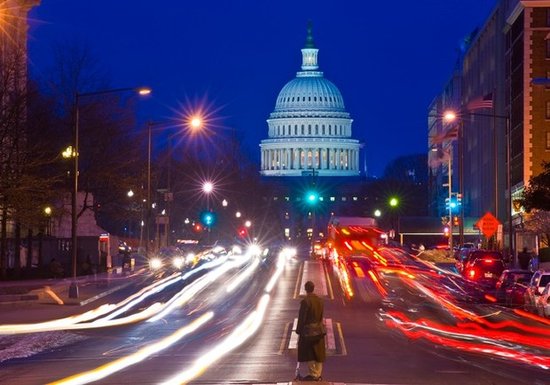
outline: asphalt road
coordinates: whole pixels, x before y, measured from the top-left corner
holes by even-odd
[[[310,259],[303,255],[285,259],[276,283],[270,291],[265,288],[277,271],[277,255],[255,263],[251,261],[214,276],[214,268],[186,280],[182,279],[121,314],[117,318],[136,314],[157,302],[165,302],[187,290],[188,299],[183,298],[174,311],[153,322],[142,321],[124,325],[61,332],[73,337],[72,343],[25,358],[3,362],[0,367],[0,383],[43,384],[65,379],[77,374],[97,375],[97,368],[125,359],[124,368],[112,369],[114,373],[95,382],[99,384],[155,384],[170,381],[203,384],[246,383],[279,383],[291,381],[295,377],[296,359],[296,337],[292,332],[304,281],[311,279],[316,283],[316,292],[325,299],[325,319],[330,327],[327,338],[328,356],[323,373],[324,380],[350,384],[550,384],[548,371],[494,352],[502,341],[519,354],[535,356],[547,361],[550,356],[550,327],[491,304],[483,303],[461,289],[460,282],[432,270],[399,253],[388,251],[379,253],[389,263],[385,266],[372,256],[353,258],[348,264],[337,266]],[[212,316],[194,331],[177,338],[173,334],[206,314]],[[176,341],[164,349],[148,354],[143,350],[171,335]],[[105,300],[118,302],[136,290],[130,287]],[[235,282],[241,282],[230,292],[226,291]],[[248,318],[264,312],[263,318]]]

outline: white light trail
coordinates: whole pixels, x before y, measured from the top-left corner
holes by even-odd
[[[179,329],[175,332],[161,340],[153,344],[143,347],[134,353],[111,362],[89,371],[80,373],[51,383],[48,385],[79,385],[97,381],[124,369],[132,365],[134,365],[155,354],[169,347],[187,335],[193,332],[203,325],[213,317],[213,312],[208,312],[187,325]]]

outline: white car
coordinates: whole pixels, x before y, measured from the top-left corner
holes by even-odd
[[[541,294],[536,298],[536,302],[535,304],[537,313],[541,316],[550,318],[550,283],[548,283],[545,287]]]
[[[536,310],[536,305],[539,297],[550,282],[550,271],[537,270],[533,275],[527,289],[524,294],[525,302],[524,306],[525,310],[535,312]]]

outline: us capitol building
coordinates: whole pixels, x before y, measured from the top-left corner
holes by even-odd
[[[318,66],[318,50],[314,44],[310,26],[308,26],[306,43],[302,51],[302,70],[296,73],[296,77],[285,85],[278,95],[275,108],[267,120],[269,128],[269,138],[261,141],[261,175],[286,177],[305,176],[312,175],[321,177],[360,176],[359,159],[361,145],[358,140],[352,139],[352,120],[346,111],[341,93],[335,85],[324,77]]]

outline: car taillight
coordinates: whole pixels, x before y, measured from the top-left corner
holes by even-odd
[[[492,264],[494,261],[494,259],[488,258],[484,259],[483,258],[483,262],[487,264]]]
[[[468,277],[471,278],[475,278],[476,273],[475,269],[470,269],[468,272]]]

